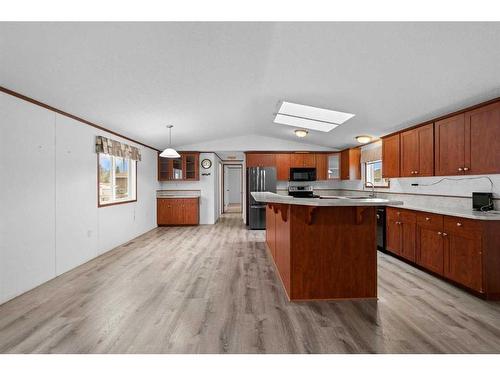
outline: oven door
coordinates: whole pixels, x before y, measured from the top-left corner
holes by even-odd
[[[290,181],[315,181],[316,179],[316,169],[314,168],[290,168]]]

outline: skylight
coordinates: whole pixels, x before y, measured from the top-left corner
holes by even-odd
[[[275,123],[310,129],[319,131],[328,132],[356,115],[353,114],[336,111],[315,107],[293,103],[283,101],[281,104],[274,120]]]

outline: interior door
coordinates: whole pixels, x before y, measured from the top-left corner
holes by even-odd
[[[465,117],[463,113],[449,118],[435,122],[434,130],[435,134],[435,175],[452,175],[463,174],[463,170],[465,163]]]

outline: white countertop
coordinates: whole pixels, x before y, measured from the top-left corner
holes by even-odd
[[[444,215],[453,216],[472,219],[483,220],[500,220],[500,211],[493,211],[492,213],[475,211],[471,209],[455,208],[445,208],[433,207],[417,206],[404,204],[403,206],[398,206],[398,208],[402,208],[412,210]]]
[[[157,190],[157,195],[156,193],[157,198],[172,198],[170,199],[179,198],[197,198],[201,196],[201,191],[199,190]]]
[[[252,195],[257,202],[270,203],[277,203],[298,205],[315,206],[335,207],[336,206],[376,206],[399,205],[404,203],[401,201],[378,198],[350,199],[346,197],[338,196],[324,196],[329,199],[313,198],[298,198],[286,195],[281,195],[269,192],[251,192]]]

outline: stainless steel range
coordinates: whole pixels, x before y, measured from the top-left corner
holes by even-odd
[[[295,197],[302,198],[318,198],[319,196],[314,194],[314,191],[312,186],[308,185],[303,185],[305,186],[289,186],[288,189],[288,195]]]

